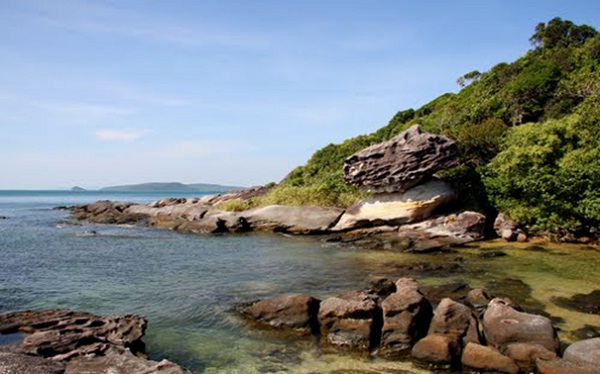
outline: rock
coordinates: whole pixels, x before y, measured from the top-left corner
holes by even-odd
[[[387,355],[397,355],[406,353],[420,339],[426,335],[432,316],[432,308],[429,302],[418,289],[418,286],[415,280],[410,278],[401,278],[396,283],[397,291],[386,298],[381,304],[383,312],[383,326],[381,344],[382,351]]]
[[[446,298],[450,298],[454,300],[460,300],[465,299],[467,295],[471,289],[469,285],[465,283],[461,282],[453,282],[453,283],[429,286],[424,286],[420,288],[420,290],[432,304],[437,305],[442,299]]]
[[[378,335],[381,328],[380,321],[380,311],[374,297],[366,293],[353,292],[323,300],[320,305],[318,317],[324,335],[326,336],[329,343],[335,346],[339,346],[362,349],[367,349],[372,348],[375,339],[373,335]]]
[[[479,257],[488,259],[495,258],[504,257],[508,255],[506,253],[501,251],[496,251],[494,250],[492,251],[487,250],[482,252],[479,255]]]
[[[46,311],[27,311],[4,314],[0,315],[0,333],[5,334],[20,332],[28,334],[23,340],[10,346],[11,353],[27,355],[39,358],[37,362],[45,368],[45,362],[66,362],[66,366],[48,366],[46,373],[113,373],[117,374],[136,373],[164,373],[177,374],[189,372],[172,363],[165,361],[158,364],[135,355],[144,353],[145,346],[141,339],[144,334],[147,322],[144,318],[135,315],[115,316],[99,316],[87,313],[64,310],[50,310]],[[13,356],[9,359],[17,363],[22,362],[19,357]],[[34,369],[21,371],[27,373],[35,373]],[[85,362],[85,366],[79,366],[79,362]],[[4,363],[0,363],[1,370]]]
[[[522,343],[511,343],[513,344],[508,344],[504,353],[508,357],[512,358],[522,371],[527,372],[534,372],[536,367],[536,360],[538,359],[551,360],[556,358],[557,356],[555,352],[551,352],[538,344]]]
[[[46,359],[39,357],[20,353],[0,352],[0,373],[5,374],[61,374],[65,372],[66,366],[64,363]]]
[[[434,179],[410,189],[402,193],[382,194],[377,194],[364,199],[350,207],[341,217],[332,231],[345,231],[363,227],[390,225],[400,225],[419,221],[429,218],[437,207],[454,200],[456,196],[451,187],[442,181]]]
[[[415,252],[422,252],[448,245],[462,244],[483,239],[485,226],[485,216],[475,212],[466,211],[459,214],[453,214],[424,221],[419,223],[401,226],[397,234],[401,237],[409,237],[413,241],[413,245],[410,251]]]
[[[600,327],[590,326],[591,325],[586,325],[583,327],[570,332],[570,336],[574,338],[574,340],[581,340],[600,337]]]
[[[516,231],[518,227],[516,223],[509,219],[507,215],[503,213],[499,213],[494,222],[493,227],[498,236],[502,238],[507,241],[512,241],[516,240],[517,235]]]
[[[468,343],[463,350],[461,361],[463,365],[472,368],[484,370],[494,370],[503,373],[516,374],[519,372],[519,368],[514,361],[510,358],[501,354],[498,350],[488,346],[484,346],[474,343]]]
[[[277,328],[285,328],[300,329],[310,331],[318,330],[318,326],[317,315],[320,301],[308,295],[302,294],[295,294],[291,295],[283,295],[270,299],[258,301],[244,307],[241,310],[242,315],[258,323]]]
[[[203,196],[199,198],[199,202],[204,204],[211,205],[216,207],[230,201],[234,200],[238,200],[242,201],[247,200],[254,197],[262,196],[269,192],[272,188],[272,186],[255,186],[237,191],[233,191],[225,193],[214,195],[209,195]]]
[[[159,362],[152,361],[141,358],[124,349],[112,346],[100,356],[85,356],[77,357],[69,361],[65,374],[94,374],[98,373],[117,374],[130,374],[134,373],[141,374],[190,374],[192,373],[171,362],[164,359]]]
[[[411,351],[411,355],[418,360],[426,362],[437,368],[448,367],[457,362],[460,358],[461,346],[456,336],[441,334],[430,334],[418,341],[413,347]]]
[[[595,290],[587,294],[576,294],[569,298],[561,297],[553,297],[552,300],[555,304],[561,307],[585,313],[594,314],[600,314],[600,290]]]
[[[485,311],[489,302],[494,298],[488,295],[486,291],[482,289],[474,289],[469,291],[465,299],[465,304],[471,307],[471,308],[475,313],[478,319],[478,320],[482,318]]]
[[[508,305],[506,301],[497,298],[490,301],[483,319],[484,333],[487,340],[488,344],[502,351],[506,349],[509,343],[523,343],[538,344],[551,352],[558,352],[559,342],[554,328],[550,320],[546,317],[519,312]]]
[[[344,163],[343,171],[346,182],[350,184],[371,192],[403,192],[427,179],[440,170],[458,165],[457,148],[455,142],[446,137],[429,133],[422,131],[418,125],[414,125],[402,133],[387,141],[369,147],[347,158]]]
[[[136,204],[123,202],[99,201],[98,202],[86,205],[72,207],[72,216],[79,220],[85,220],[96,223],[107,224],[135,224],[145,220],[147,215],[127,211],[127,209]]]
[[[336,224],[343,212],[341,209],[309,206],[293,206],[273,205],[265,207],[250,210],[240,213],[249,223],[253,230],[259,231],[280,232],[296,234],[314,234],[325,233]]]
[[[444,298],[436,308],[429,328],[428,335],[438,334],[454,336],[456,341],[465,343],[469,342],[480,343],[481,339],[479,331],[477,318],[473,313],[470,308],[462,304],[456,302],[449,298]]]
[[[517,239],[516,237],[517,242],[522,243],[524,243],[528,241],[528,239],[527,235],[523,232],[519,232],[517,235]]]
[[[536,360],[536,366],[538,374],[599,374],[598,367],[581,366],[558,358],[551,360],[546,360],[540,359]]]
[[[563,359],[568,362],[583,366],[587,365],[600,368],[600,338],[593,338],[576,342],[567,347],[563,355]]]
[[[394,282],[393,282],[388,279],[384,278],[380,278],[371,282],[370,288],[369,288],[368,292],[376,295],[386,297],[395,292],[396,292],[397,288]]]

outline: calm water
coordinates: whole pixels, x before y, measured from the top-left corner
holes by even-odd
[[[480,253],[505,244],[495,243],[461,249],[459,253],[439,255],[412,255],[381,251],[367,251],[326,245],[316,239],[268,235],[193,236],[142,228],[74,225],[64,221],[69,212],[51,210],[54,206],[86,203],[102,199],[133,201],[145,203],[167,196],[192,196],[169,193],[30,192],[0,191],[0,215],[8,218],[0,220],[0,312],[36,308],[66,308],[104,314],[140,313],[150,319],[146,340],[149,355],[154,359],[167,358],[200,373],[328,373],[353,369],[374,369],[380,371],[406,369],[415,373],[426,372],[404,362],[393,362],[334,354],[317,354],[310,339],[293,342],[247,328],[228,310],[237,303],[292,292],[304,292],[322,298],[344,291],[364,288],[374,276],[386,276],[393,279],[407,274],[399,266],[406,263],[423,262],[444,264],[462,258],[460,271],[440,274],[433,273],[417,275],[423,285],[465,280],[473,287],[493,284],[497,287],[515,287],[506,278],[522,280],[517,291],[525,303],[544,308],[551,315],[563,318],[561,338],[569,340],[569,331],[587,325],[600,326],[600,317],[567,311],[552,305],[551,296],[566,296],[599,288],[597,277],[600,255],[597,250],[578,247],[548,248],[546,254],[517,247],[503,247],[506,257],[483,259]],[[87,230],[97,230],[97,236],[85,236]]]

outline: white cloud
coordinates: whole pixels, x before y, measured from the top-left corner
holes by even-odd
[[[103,141],[132,141],[137,139],[151,132],[151,130],[123,130],[105,129],[96,131],[96,138]]]

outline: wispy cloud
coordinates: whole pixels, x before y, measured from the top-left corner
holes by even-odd
[[[96,131],[95,135],[98,140],[107,141],[127,142],[135,140],[150,133],[152,131],[147,129],[141,130],[127,130],[107,129]]]

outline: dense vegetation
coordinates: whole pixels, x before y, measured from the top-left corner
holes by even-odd
[[[411,109],[398,112],[386,126],[371,134],[356,137],[339,144],[331,144],[316,152],[306,164],[295,169],[266,196],[249,204],[274,204],[347,206],[360,198],[359,191],[343,183],[342,166],[345,158],[367,146],[389,139],[417,122],[427,131],[447,135],[458,142],[462,163],[458,168],[441,173],[440,177],[450,182],[460,193],[463,203],[470,208],[491,212],[498,208],[520,223],[535,229],[578,234],[596,233],[600,223],[600,66],[600,35],[591,27],[556,18],[539,24],[530,40],[533,46],[524,56],[511,63],[499,63],[487,72],[472,71],[457,79],[457,83],[463,87],[457,94],[445,94],[416,110]]]

